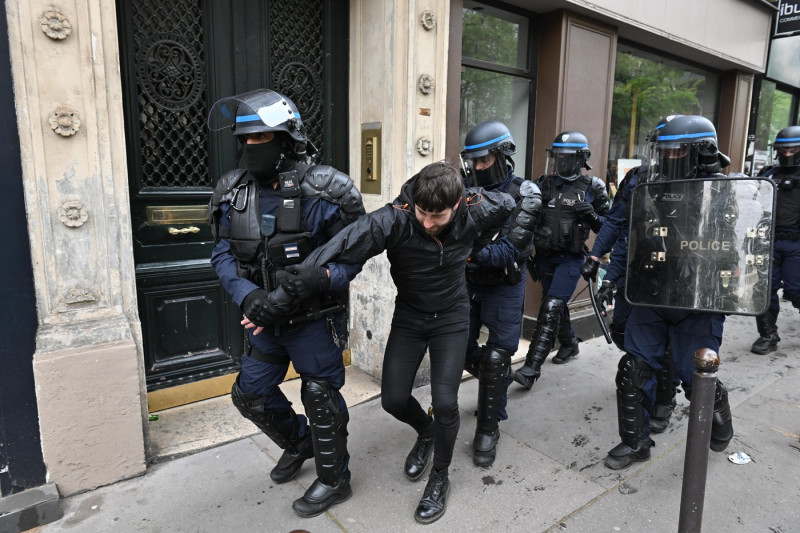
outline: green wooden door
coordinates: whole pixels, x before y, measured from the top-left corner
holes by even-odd
[[[214,244],[204,211],[216,180],[236,163],[238,145],[229,132],[210,133],[205,123],[209,108],[218,98],[262,87],[285,93],[297,103],[312,140],[322,151],[315,159],[347,171],[347,3],[330,0],[279,1],[261,0],[117,0],[126,130],[127,152],[138,305],[142,327],[148,392],[237,371],[244,348],[244,337],[239,322],[241,314],[220,287],[209,259]]]

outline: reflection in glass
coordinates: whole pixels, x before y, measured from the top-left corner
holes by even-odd
[[[526,139],[528,116],[528,104],[530,96],[530,81],[524,78],[467,67],[463,67],[461,81],[461,108],[459,128],[459,146],[463,146],[466,133],[477,124],[489,120],[497,120],[506,124],[511,132],[517,147],[517,153],[513,158],[517,167],[517,175],[523,175],[526,160]]]
[[[528,21],[526,17],[505,11],[472,1],[464,1],[463,14],[462,56],[501,65],[520,68],[527,68]]]
[[[714,121],[717,101],[718,81],[714,74],[626,46],[620,46],[617,54],[609,149],[609,163],[618,159],[639,159],[646,153],[646,137],[662,117],[675,114],[701,115]]]

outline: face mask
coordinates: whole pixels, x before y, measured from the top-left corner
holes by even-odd
[[[247,170],[262,184],[268,184],[276,181],[278,176],[277,167],[281,159],[283,148],[282,144],[276,138],[269,142],[256,144],[244,144],[243,149],[242,163]]]
[[[476,171],[476,179],[478,186],[487,187],[503,181],[506,177],[502,175],[502,167],[505,167],[505,161],[502,155],[498,154],[494,162],[491,167]]]

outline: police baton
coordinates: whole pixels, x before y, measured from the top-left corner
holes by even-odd
[[[612,340],[604,320],[601,314],[596,300],[595,291],[591,280],[587,280],[589,288],[589,292],[591,304],[595,315],[597,318],[604,336],[608,344],[612,344]]]
[[[678,529],[678,533],[699,533],[701,530],[710,443],[713,418],[713,410],[717,378],[716,373],[720,363],[718,354],[707,348],[701,348],[694,353],[693,360],[695,367],[692,383],[689,421],[687,435]]]

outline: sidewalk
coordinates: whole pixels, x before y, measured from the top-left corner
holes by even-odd
[[[606,452],[618,442],[614,378],[620,353],[600,338],[582,343],[580,358],[565,365],[544,364],[541,380],[528,393],[513,383],[509,390],[509,420],[501,423],[502,434],[495,466],[484,470],[472,465],[471,444],[475,426],[477,383],[473,378],[463,382],[460,393],[461,427],[450,472],[451,490],[445,517],[428,526],[418,525],[412,517],[428,476],[413,484],[402,475],[404,458],[416,438],[412,431],[383,412],[378,398],[351,407],[349,426],[353,497],[316,518],[301,519],[292,512],[291,505],[315,479],[312,461],[307,462],[295,480],[279,487],[267,477],[281,451],[263,435],[256,435],[149,467],[146,475],[62,500],[64,516],[60,521],[37,528],[41,533],[72,532],[291,532],[503,531],[522,532],[554,531],[581,532],[669,532],[677,530],[689,403],[681,394],[668,431],[655,437],[652,460],[613,472],[602,465]],[[757,335],[752,317],[729,317],[726,323],[719,376],[729,389],[736,435],[725,453],[710,453],[703,532],[800,532],[800,343],[797,311],[784,301],[779,324],[782,340],[778,351],[762,357],[749,352],[749,346]],[[728,460],[728,454],[741,451],[752,457],[752,462],[740,466]],[[423,406],[431,402],[428,386],[414,390]]]

